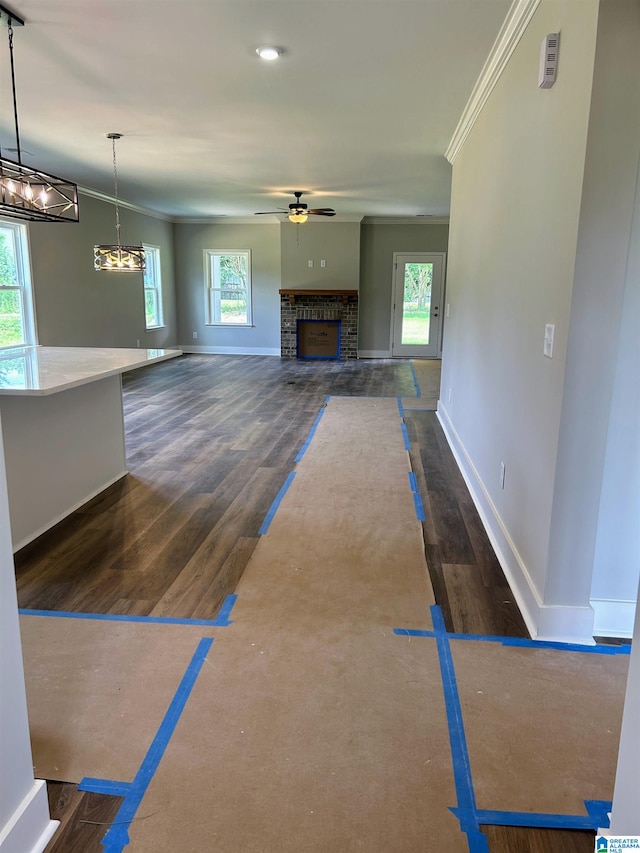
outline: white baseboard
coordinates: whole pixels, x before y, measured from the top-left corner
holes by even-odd
[[[633,638],[634,622],[637,602],[624,600],[614,600],[592,599],[590,603],[595,613],[594,622],[594,636],[625,638]]]
[[[43,780],[34,780],[33,786],[20,804],[18,808],[0,831],[0,853],[42,853],[53,836],[60,822],[50,820],[46,784]]]
[[[254,348],[246,347],[220,347],[179,345],[179,347],[184,353],[203,354],[244,355],[257,355],[280,356],[280,348],[268,348],[258,347]]]
[[[390,350],[358,350],[358,358],[370,358],[374,359],[381,358],[385,359],[391,357],[391,353]]]
[[[531,635],[535,639],[593,645],[593,611],[591,607],[549,606],[543,604],[529,572],[492,500],[450,419],[445,406],[439,400],[437,415],[456,461],[471,495],[484,527]]]

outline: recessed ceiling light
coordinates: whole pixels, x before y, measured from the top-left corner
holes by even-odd
[[[260,58],[268,61],[272,61],[278,59],[282,55],[283,51],[281,48],[270,46],[265,46],[257,48],[256,52]]]

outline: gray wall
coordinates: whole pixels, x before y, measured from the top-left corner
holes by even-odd
[[[296,225],[285,221],[281,225],[282,269],[282,288],[311,289],[358,289],[360,276],[360,223],[335,222],[329,219],[310,217],[306,224]],[[326,267],[321,267],[321,260],[326,260]],[[313,266],[309,268],[309,261],[313,261]]]
[[[393,281],[393,252],[447,252],[449,225],[409,224],[404,225],[372,224],[363,224],[361,232],[359,346],[360,351],[371,357],[386,357],[390,356],[391,300]]]
[[[596,1],[542,0],[453,163],[452,196],[447,294],[450,311],[444,338],[440,413],[533,635],[589,637],[588,616],[592,615],[583,589],[561,608],[545,607],[545,591],[551,573],[565,570],[549,564],[548,557],[573,286],[589,120],[598,9]],[[558,80],[551,90],[539,90],[537,80],[541,42],[547,33],[562,31]],[[552,360],[543,356],[544,328],[547,323],[555,324],[555,346]],[[583,587],[582,574],[591,569],[565,555],[566,570],[573,572],[576,585]],[[500,463],[506,466],[504,489],[500,484]]]
[[[622,303],[637,304],[631,236],[640,141],[640,115],[638,98],[640,18],[636,0],[586,0],[582,3],[542,0],[456,159],[453,170],[448,292],[451,314],[445,334],[440,415],[533,635],[587,641],[598,628],[596,594],[606,601],[611,619],[608,633],[630,636],[637,583],[639,546],[637,523],[626,529],[623,496],[638,494],[636,395],[627,392],[636,337],[622,312]],[[540,46],[545,33],[562,31],[558,78],[552,90],[536,88]],[[544,324],[556,324],[553,359],[543,357]],[[504,489],[499,480],[500,462],[507,466]],[[612,551],[615,540],[626,543]]]
[[[136,347],[139,340],[141,347],[162,348],[176,345],[177,338],[173,243],[173,226],[168,222],[124,208],[120,210],[122,243],[138,244],[143,242],[160,247],[162,269],[164,328],[147,332],[145,326],[142,273],[122,274],[96,272],[93,268],[93,245],[116,242],[115,209],[111,203],[80,195],[80,223],[30,223],[28,228],[38,340],[41,345],[58,346],[91,346]]]
[[[181,223],[174,226],[175,247],[178,288],[179,344],[184,349],[197,352],[280,354],[280,298],[278,292],[280,286],[280,224],[201,224]],[[227,328],[205,325],[205,277],[204,254],[205,249],[228,250],[251,250],[253,310],[253,327]]]

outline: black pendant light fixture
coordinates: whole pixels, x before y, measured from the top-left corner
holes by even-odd
[[[113,244],[98,245],[94,246],[94,268],[99,271],[126,272],[135,272],[144,271],[146,266],[144,249],[142,245],[134,246],[121,244],[117,170],[116,159],[116,140],[123,136],[119,133],[109,133],[106,137],[112,140],[115,197],[116,231],[117,243]]]
[[[0,215],[13,219],[49,222],[78,222],[79,216],[77,185],[73,183],[28,166],[22,163],[17,104],[13,46],[13,28],[24,26],[24,21],[5,7],[0,4],[0,24],[7,27],[10,61],[17,162],[5,158],[0,148]]]

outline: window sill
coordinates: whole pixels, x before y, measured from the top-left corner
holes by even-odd
[[[166,328],[167,328],[166,324],[160,324],[162,325],[146,327],[146,332],[151,332]]]
[[[209,327],[226,328],[230,329],[239,328],[255,328],[254,324],[250,323],[206,323],[205,326]]]

